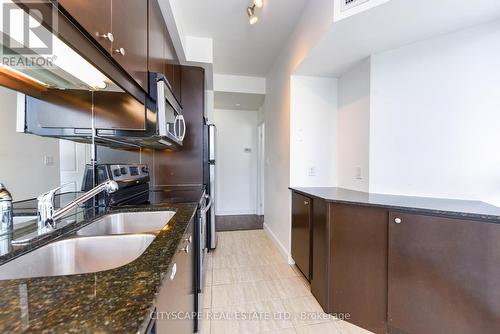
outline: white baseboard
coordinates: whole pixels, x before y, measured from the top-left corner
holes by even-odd
[[[216,213],[217,216],[239,215],[255,215],[257,214],[255,209],[242,209],[238,210],[217,210]]]
[[[296,263],[294,261],[291,256],[291,255],[288,251],[276,236],[266,223],[264,223],[263,226],[264,230],[268,235],[277,247],[282,255],[287,259],[288,263],[288,264],[292,265]]]

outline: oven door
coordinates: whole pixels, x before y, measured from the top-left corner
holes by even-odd
[[[204,192],[199,208],[199,224],[200,228],[199,245],[199,253],[198,278],[199,276],[198,285],[198,291],[203,293],[204,280],[205,262],[206,256],[208,252],[208,246],[207,223],[207,214],[212,204],[211,197]]]

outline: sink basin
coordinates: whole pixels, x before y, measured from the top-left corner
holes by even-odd
[[[157,233],[168,223],[175,213],[174,211],[154,211],[152,212],[132,212],[109,214],[89,225],[84,227],[77,232],[77,235],[84,236],[111,235],[122,234],[145,233]]]
[[[116,268],[131,262],[139,257],[147,248],[156,237],[151,234],[133,234],[117,236],[104,236],[73,238],[54,242],[0,266],[0,280],[53,276],[90,273]]]

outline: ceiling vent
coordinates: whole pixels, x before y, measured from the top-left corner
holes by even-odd
[[[370,9],[390,1],[391,0],[335,0],[334,5],[334,21],[338,21]]]
[[[360,5],[369,1],[371,0],[342,0],[341,5],[341,11],[344,12],[352,8]]]

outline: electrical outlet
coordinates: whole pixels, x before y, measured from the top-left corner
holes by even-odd
[[[308,176],[314,177],[315,175],[316,177],[316,167],[312,166],[313,167],[309,167],[308,172]]]

